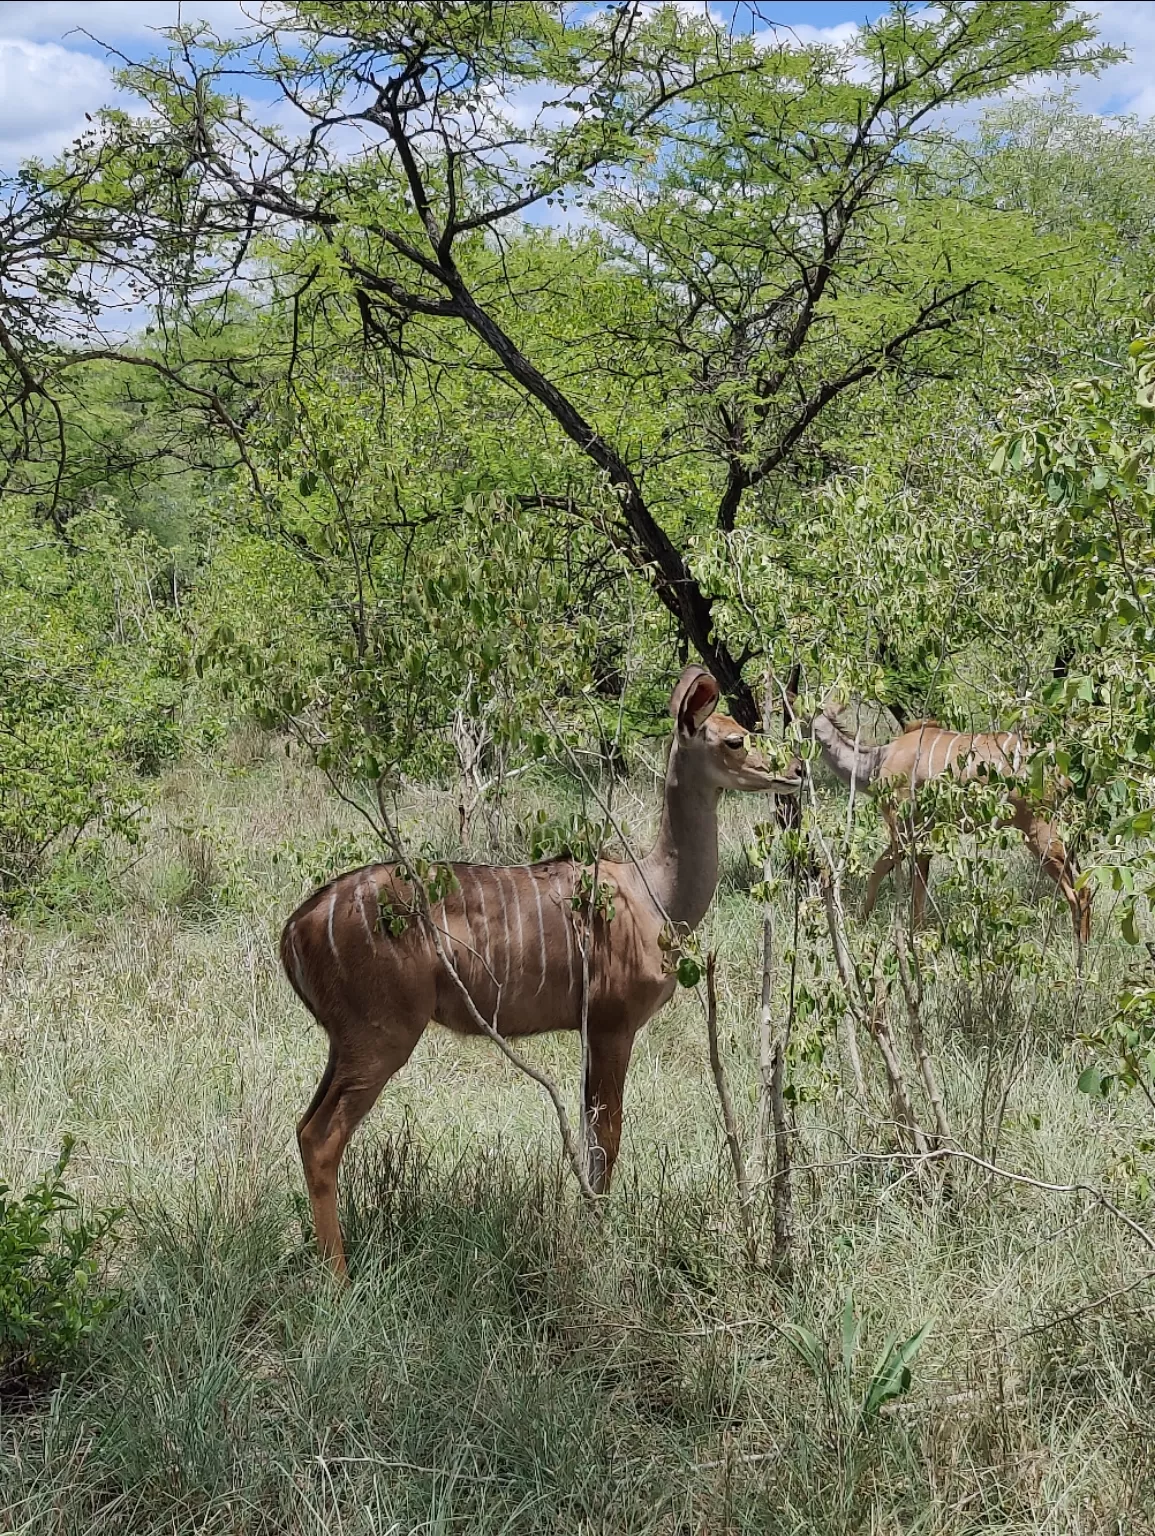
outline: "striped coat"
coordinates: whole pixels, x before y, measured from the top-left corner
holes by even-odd
[[[348,872],[313,894],[288,920],[282,936],[282,961],[296,992],[318,1018],[369,1017],[398,1009],[465,1034],[481,1032],[456,984],[440,962],[429,924],[436,925],[444,949],[479,1013],[505,1037],[580,1028],[583,980],[582,915],[574,906],[581,865],[562,857],[529,865],[501,866],[452,863],[453,889],[430,909],[430,924],[414,914],[412,890],[392,865],[379,864]],[[642,934],[631,906],[617,913],[612,923],[594,919],[589,944],[589,1019],[592,1028],[630,1003],[632,1012],[640,1008],[639,983],[653,1012],[673,993],[673,980],[661,972],[657,935],[664,918],[640,889],[642,909],[650,908]],[[640,885],[636,866],[603,861],[597,876],[616,890]]]

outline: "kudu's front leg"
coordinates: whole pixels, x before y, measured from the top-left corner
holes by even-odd
[[[916,854],[913,859],[912,893],[911,904],[912,927],[917,928],[922,926],[925,919],[925,909],[927,900],[931,859],[929,855]]]
[[[633,1031],[624,1030],[620,1033],[591,1035],[589,1039],[584,1105],[586,1114],[588,1167],[590,1184],[597,1194],[604,1194],[608,1190],[619,1149],[622,1123],[624,1090],[634,1039]]]
[[[891,810],[884,806],[879,808],[887,827],[889,839],[889,847],[877,861],[872,869],[863,906],[863,919],[868,918],[873,911],[882,882],[891,871],[902,862],[904,856],[896,818]]]

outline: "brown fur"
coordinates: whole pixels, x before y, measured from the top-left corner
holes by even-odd
[[[338,1169],[350,1137],[390,1077],[405,1064],[430,1020],[461,1033],[483,1033],[436,949],[429,924],[437,924],[445,953],[480,1014],[506,1038],[581,1027],[582,982],[579,915],[572,904],[583,867],[566,858],[525,866],[453,865],[454,889],[424,917],[413,909],[412,891],[395,866],[380,864],[346,873],[308,898],[287,921],[281,938],[280,957],[293,988],[329,1035],[329,1064],[297,1130],[319,1245],[339,1276],[347,1271],[335,1200]],[[719,685],[702,667],[689,667],[671,697],[671,711],[677,723],[667,771],[661,828],[655,846],[643,860],[600,860],[597,879],[613,887],[614,916],[591,921],[589,953],[587,1115],[591,1128],[590,1179],[599,1192],[608,1188],[620,1141],[624,1084],[635,1034],[672,996],[675,986],[660,939],[670,923],[692,929],[705,913],[718,879],[717,804],[722,789],[792,792],[798,788],[798,764],[784,780],[771,773],[735,722],[714,711]],[[389,918],[406,912],[399,934],[390,931]]]
[[[902,861],[910,847],[909,815],[901,816],[885,800],[911,803],[921,786],[948,771],[961,782],[976,781],[991,769],[1006,779],[1022,780],[1032,750],[1028,742],[1014,732],[956,732],[930,721],[910,723],[901,735],[881,747],[862,749],[825,713],[811,723],[826,759],[845,782],[852,774],[863,787],[889,791],[880,807],[888,829],[890,845],[872,869],[864,905],[864,916],[872,912],[882,880]],[[1047,818],[1024,795],[1012,788],[1007,795],[1011,808],[1009,823],[1017,829],[1069,906],[1077,950],[1090,939],[1091,891],[1075,889],[1079,868]],[[930,857],[919,854],[914,858],[913,911],[915,923],[921,922],[924,913]]]

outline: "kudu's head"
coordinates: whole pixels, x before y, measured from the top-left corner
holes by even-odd
[[[802,779],[802,764],[794,755],[783,770],[773,768],[751,744],[749,733],[728,715],[714,711],[721,691],[715,678],[701,666],[691,665],[685,669],[671,696],[670,711],[676,724],[672,753],[677,755],[680,775],[692,775],[711,788],[782,794],[798,794]]]

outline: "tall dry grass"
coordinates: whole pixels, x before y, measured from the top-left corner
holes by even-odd
[[[275,934],[311,878],[372,856],[364,832],[315,777],[286,760],[254,753],[223,774],[189,767],[168,781],[143,857],[119,877],[120,909],[7,929],[0,941],[0,1176],[19,1187],[46,1166],[67,1130],[80,1139],[74,1170],[85,1198],[129,1206],[110,1278],[126,1295],[79,1368],[46,1398],[0,1404],[0,1529],[23,1533],[648,1532],[1138,1532],[1155,1529],[1151,1421],[1155,1336],[1145,1275],[1155,1259],[1133,1232],[1089,1199],[1006,1182],[971,1167],[921,1183],[901,1161],[853,1157],[892,1144],[827,1082],[816,1103],[799,1108],[796,1279],[786,1293],[744,1261],[697,998],[684,992],[642,1035],[631,1074],[624,1150],[613,1197],[595,1216],[564,1179],[549,1106],[491,1047],[431,1030],[355,1140],[342,1205],[356,1278],[344,1295],[328,1286],[309,1244],[292,1128],[323,1066],[324,1044],[276,970]],[[1101,946],[1097,980],[1077,990],[1059,938],[1045,974],[1015,985],[964,978],[943,954],[928,989],[927,1022],[960,1143],[978,1146],[1005,1091],[998,1163],[1044,1182],[1088,1184],[1146,1226],[1149,1116],[1141,1101],[1093,1102],[1076,1093],[1080,1031],[1106,1007],[1119,955]],[[743,845],[758,807],[728,805],[725,872],[708,939],[720,950],[723,1038],[746,1129],[751,1126],[760,912],[744,893]],[[886,1337],[934,1318],[908,1393],[867,1424],[853,1412]],[[458,832],[454,798],[428,793],[407,805],[407,832],[449,855]],[[506,853],[520,853],[518,822],[563,792],[522,783],[499,831]],[[571,1090],[578,1074],[574,1040],[544,1037],[529,1048]],[[808,1367],[780,1329],[792,1320],[830,1342],[831,1368]],[[863,1318],[864,1341],[847,1376],[837,1365],[846,1292]],[[653,783],[643,775],[619,805],[643,841],[654,811]],[[783,888],[777,929],[788,933],[793,903]]]

